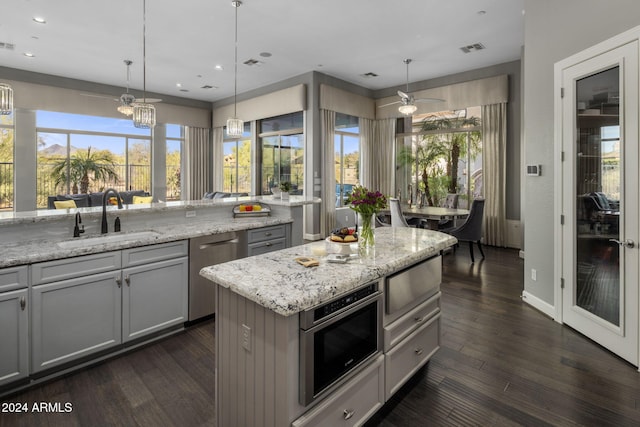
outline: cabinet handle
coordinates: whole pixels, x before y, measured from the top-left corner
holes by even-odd
[[[351,418],[352,418],[355,413],[355,411],[351,409],[345,409],[343,412],[343,417],[346,421],[347,420]]]
[[[421,348],[416,348],[414,351],[416,355],[422,355],[423,351],[423,349]]]
[[[424,321],[425,318],[423,317],[415,317],[414,320],[417,323],[422,323],[420,322]]]
[[[269,237],[270,236],[273,234],[270,232],[265,232],[265,236]]]
[[[129,285],[130,287],[130,276],[126,275],[128,276],[125,276],[125,281],[128,287]]]
[[[24,311],[26,307],[26,299],[23,295],[20,299],[20,306],[22,311]]]
[[[115,280],[119,288],[120,288],[122,284],[122,280],[120,278],[116,277]]]
[[[272,246],[272,243],[268,242],[264,245],[268,247]]]

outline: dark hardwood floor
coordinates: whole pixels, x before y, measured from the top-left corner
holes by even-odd
[[[635,368],[568,328],[558,324],[521,301],[523,265],[517,251],[485,247],[486,259],[471,265],[466,247],[445,257],[442,308],[442,347],[428,364],[368,422],[367,426],[402,427],[435,426],[640,426],[640,375]],[[184,332],[131,353],[6,398],[1,401],[27,403],[29,407],[38,402],[72,404],[73,412],[52,414],[16,414],[0,413],[0,426],[215,426],[213,370],[215,323],[210,321],[195,326]]]

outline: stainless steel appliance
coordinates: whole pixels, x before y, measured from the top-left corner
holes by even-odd
[[[374,282],[319,306],[300,313],[300,367],[299,402],[305,406],[334,389],[351,377],[370,360],[382,351],[382,297],[378,282]]]
[[[210,281],[200,276],[199,272],[203,267],[230,261],[247,256],[247,232],[243,230],[199,237],[190,239],[189,252],[189,322],[214,313],[215,309],[215,285]]]

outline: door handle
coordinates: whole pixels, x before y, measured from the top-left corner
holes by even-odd
[[[624,246],[628,248],[634,248],[635,246],[635,242],[631,239],[627,239],[623,241],[622,241],[615,239],[609,239],[610,242],[614,242],[621,246]]]
[[[348,420],[348,419],[352,418],[355,413],[356,412],[352,409],[344,409],[343,412],[343,416],[344,420]]]

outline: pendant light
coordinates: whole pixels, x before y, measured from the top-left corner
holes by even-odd
[[[242,119],[237,118],[237,79],[238,35],[238,9],[242,3],[240,0],[235,0],[231,3],[235,10],[235,47],[234,70],[234,114],[233,118],[228,118],[226,126],[228,136],[235,137],[241,137],[244,130],[244,124]]]
[[[12,114],[13,110],[13,89],[9,85],[4,83],[0,83],[0,115],[8,115]]]
[[[155,107],[151,104],[146,102],[146,0],[143,0],[143,97],[142,102],[136,102],[133,106],[133,122],[135,127],[146,129],[153,128],[156,123],[156,114]]]

